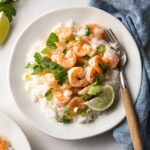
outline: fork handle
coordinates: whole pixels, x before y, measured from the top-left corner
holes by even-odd
[[[133,104],[131,97],[127,88],[125,87],[126,88],[122,88],[122,92],[123,100],[125,108],[126,114],[128,125],[130,132],[131,137],[133,144],[134,150],[143,150],[142,146],[142,142],[140,134],[139,129],[137,118],[135,112]]]

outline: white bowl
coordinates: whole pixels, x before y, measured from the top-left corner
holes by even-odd
[[[29,95],[24,89],[24,81],[22,80],[22,76],[25,71],[25,59],[26,55],[30,49],[31,45],[36,41],[44,39],[48,36],[52,29],[57,23],[61,22],[65,23],[69,20],[74,20],[77,24],[81,25],[92,22],[103,24],[107,28],[111,28],[115,33],[124,47],[127,53],[128,57],[128,63],[126,67],[126,72],[127,78],[134,102],[138,95],[140,89],[142,69],[141,66],[141,62],[139,52],[135,42],[131,35],[122,23],[117,19],[111,15],[99,9],[87,7],[82,8],[67,8],[53,11],[39,17],[32,22],[22,33],[19,37],[15,45],[10,65],[9,74],[9,78],[11,90],[17,104],[20,109],[29,120],[39,129],[45,133],[51,136],[62,139],[69,139],[69,140],[85,138],[100,134],[107,131],[115,126],[123,120],[125,116],[124,108],[121,98],[117,105],[113,110],[106,114],[99,117],[94,123],[83,125],[78,124],[74,123],[68,125],[55,122],[46,118],[44,113],[41,112],[38,104],[33,103],[30,99]]]

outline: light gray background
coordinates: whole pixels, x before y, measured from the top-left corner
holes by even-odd
[[[8,63],[10,59],[10,55],[12,51],[12,47],[13,47],[17,37],[23,30],[29,22],[37,17],[42,14],[56,8],[66,7],[73,6],[86,6],[86,1],[84,0],[20,0],[17,4],[17,15],[11,25],[11,29],[9,37],[6,42],[3,46],[0,46],[0,109],[5,112],[15,120],[23,130],[25,133],[30,143],[33,150],[121,150],[120,146],[116,143],[112,136],[112,131],[110,131],[104,134],[91,138],[83,140],[73,141],[66,141],[53,138],[46,135],[45,135],[33,126],[32,125],[23,115],[16,105],[9,90],[8,81]]]

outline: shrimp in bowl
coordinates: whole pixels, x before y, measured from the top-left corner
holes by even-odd
[[[119,82],[118,78],[118,74],[116,75],[117,70],[117,65],[119,61],[119,55],[112,50],[111,44],[106,41],[103,36],[105,29],[103,26],[95,23],[89,23],[80,27],[80,26],[72,22],[71,24],[60,24],[55,27],[49,35],[46,41],[45,40],[41,41],[34,46],[31,50],[27,56],[26,71],[24,75],[25,84],[25,88],[29,94],[32,101],[41,105],[42,110],[46,113],[48,117],[59,122],[64,123],[78,122],[82,123],[86,123],[93,122],[102,112],[107,111],[109,107],[106,106],[113,102],[114,98],[117,93],[119,88],[114,83]]]

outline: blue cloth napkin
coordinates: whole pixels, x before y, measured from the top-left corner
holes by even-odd
[[[115,16],[125,25],[130,32],[134,38],[139,48],[139,49],[141,56],[143,69],[142,76],[142,80],[140,92],[135,105],[136,112],[138,116],[138,120],[139,120],[142,137],[143,142],[144,150],[150,150],[150,63],[146,57],[146,52],[150,50],[150,0],[88,0],[88,5],[96,7],[102,9]],[[131,140],[129,131],[126,120],[124,120],[118,127],[114,129],[113,134],[113,135],[117,142],[121,144],[123,150],[132,150],[133,148]]]

